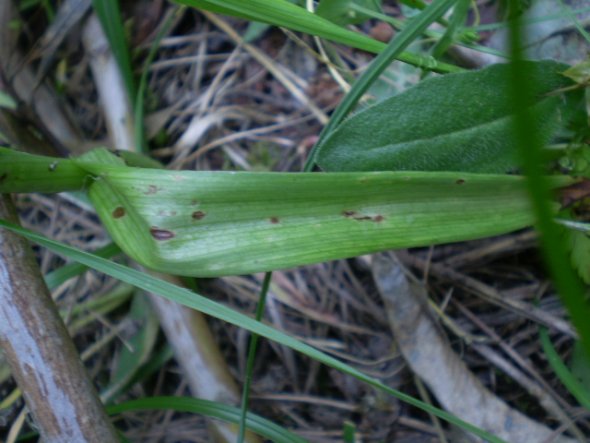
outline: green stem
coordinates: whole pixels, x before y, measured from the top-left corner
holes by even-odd
[[[239,425],[238,443],[243,443],[246,429],[246,417],[249,399],[250,387],[251,385],[254,363],[258,343],[260,335],[252,333],[248,351],[247,364],[243,389],[241,407],[241,413]],[[256,311],[255,317],[256,321],[261,321],[264,311],[266,298],[270,284],[272,273],[268,271],[265,275],[262,285]]]

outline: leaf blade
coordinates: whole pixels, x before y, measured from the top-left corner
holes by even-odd
[[[507,97],[506,84],[510,66],[497,64],[483,70],[452,74],[427,80],[348,119],[318,148],[317,163],[325,171],[414,170],[488,172],[501,173],[517,167],[517,150],[512,135],[512,120],[514,111]],[[535,101],[530,107],[539,123],[538,128],[543,141],[547,142],[560,123],[561,115],[557,112],[561,97],[545,95],[571,83],[561,75],[565,65],[548,61],[529,64],[536,80]]]
[[[253,273],[354,256],[389,249],[451,242],[504,233],[530,225],[532,221],[521,177],[448,173],[394,172],[309,174],[277,173],[171,172],[102,165],[101,178],[90,185],[89,194],[105,226],[117,244],[129,255],[140,263],[163,272],[205,277]]]

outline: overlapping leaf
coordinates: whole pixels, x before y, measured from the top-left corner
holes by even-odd
[[[436,171],[506,172],[517,167],[517,153],[512,130],[514,111],[507,91],[508,65],[495,65],[479,71],[451,74],[427,80],[401,94],[397,95],[359,113],[343,123],[319,148],[317,162],[325,171],[413,170]],[[554,62],[546,61],[526,64],[531,74],[531,82],[534,86],[534,96],[529,105],[537,123],[537,129],[546,144],[569,113],[561,107],[563,98],[553,92],[572,84],[561,73],[567,67]]]

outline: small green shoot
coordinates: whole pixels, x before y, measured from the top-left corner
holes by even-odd
[[[563,384],[576,399],[580,405],[584,407],[590,411],[590,390],[577,380],[566,366],[553,346],[546,328],[540,328],[539,333],[542,346],[546,357],[553,370]]]

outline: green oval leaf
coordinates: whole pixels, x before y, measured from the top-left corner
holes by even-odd
[[[322,169],[332,171],[415,170],[430,171],[506,172],[517,167],[517,152],[512,131],[513,110],[507,93],[508,65],[494,65],[483,70],[447,75],[427,80],[408,90],[359,113],[343,123],[319,148],[317,162]],[[530,70],[535,90],[530,106],[538,125],[538,130],[544,142],[548,142],[559,126],[563,116],[559,108],[563,97],[551,93],[572,83],[560,73],[566,67],[554,62],[530,62]]]

